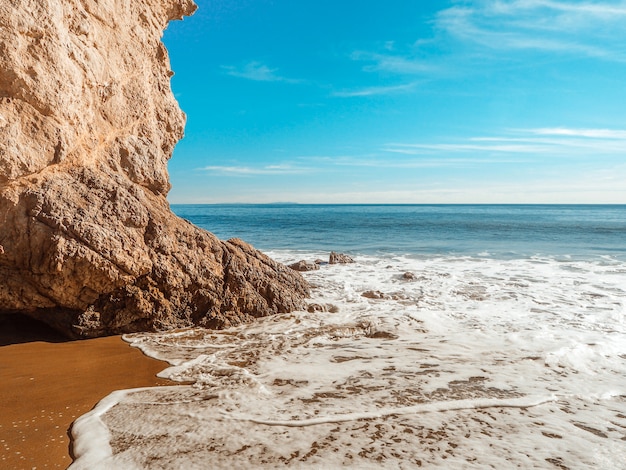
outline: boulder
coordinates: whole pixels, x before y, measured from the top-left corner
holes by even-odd
[[[303,272],[311,271],[315,270],[319,270],[320,268],[319,264],[315,263],[311,263],[304,260],[301,260],[297,262],[290,265],[288,266],[292,269],[296,271]]]
[[[369,290],[362,293],[362,297],[368,298],[371,299],[388,299],[391,297],[386,294],[380,291],[376,290],[377,291]]]
[[[311,303],[307,305],[307,310],[309,313],[322,312],[336,313],[340,311],[339,307],[336,306],[332,304],[324,304],[324,305],[317,303]]]
[[[355,261],[349,256],[345,254],[333,252],[331,252],[329,258],[329,264],[343,264],[354,263]]]
[[[171,91],[169,56],[160,38],[169,21],[194,13],[196,7],[192,0],[13,0],[0,4],[0,247],[0,312],[22,313],[45,322],[72,337],[87,337],[198,325],[221,328],[275,313],[304,309],[309,286],[298,273],[272,260],[241,240],[222,241],[172,214],[166,199],[170,186],[166,163],[183,134],[185,119]]]

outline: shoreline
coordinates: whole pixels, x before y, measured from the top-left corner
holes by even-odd
[[[149,357],[117,336],[74,341],[66,340],[40,323],[21,317],[9,315],[0,317],[0,400],[3,409],[0,415],[0,468],[66,468],[72,463],[70,431],[75,420],[95,407],[98,402],[114,391],[135,388],[178,384],[168,380],[159,378],[155,375],[168,367],[167,363]]]

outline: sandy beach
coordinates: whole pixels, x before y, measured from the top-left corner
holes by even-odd
[[[118,336],[78,341],[66,341],[53,331],[40,324],[21,317],[0,317],[0,401],[2,408],[0,415],[0,468],[15,469],[65,468],[71,463],[69,431],[74,420],[94,407],[99,400],[115,390],[173,383],[156,377],[157,373],[165,368],[167,364],[144,356],[138,349],[131,347]]]

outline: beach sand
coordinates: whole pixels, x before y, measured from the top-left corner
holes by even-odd
[[[0,468],[15,469],[65,468],[71,464],[69,431],[74,420],[94,407],[96,403],[114,390],[157,385],[173,385],[170,381],[157,378],[156,374],[165,368],[167,364],[144,356],[138,349],[131,347],[118,336],[78,341],[65,341],[57,334],[40,323],[18,316],[0,316]]]

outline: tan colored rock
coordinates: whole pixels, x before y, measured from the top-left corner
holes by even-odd
[[[366,298],[373,299],[388,299],[391,297],[386,294],[380,291],[376,290],[377,291],[371,290],[370,290],[363,292],[361,295]]]
[[[329,258],[329,264],[345,264],[354,263],[355,261],[349,256],[343,253],[331,252]]]
[[[296,271],[303,272],[311,271],[315,270],[319,270],[320,268],[319,264],[315,263],[308,262],[305,260],[301,260],[297,262],[290,265],[288,266],[292,269]]]
[[[0,311],[20,312],[41,319],[72,336],[83,337],[197,325],[224,327],[264,315],[303,308],[308,286],[298,273],[276,263],[240,240],[222,241],[172,214],[165,197],[170,188],[166,164],[178,140],[183,136],[185,118],[171,92],[169,58],[160,38],[168,22],[193,13],[196,7],[192,0],[12,0],[0,3],[0,247]]]

